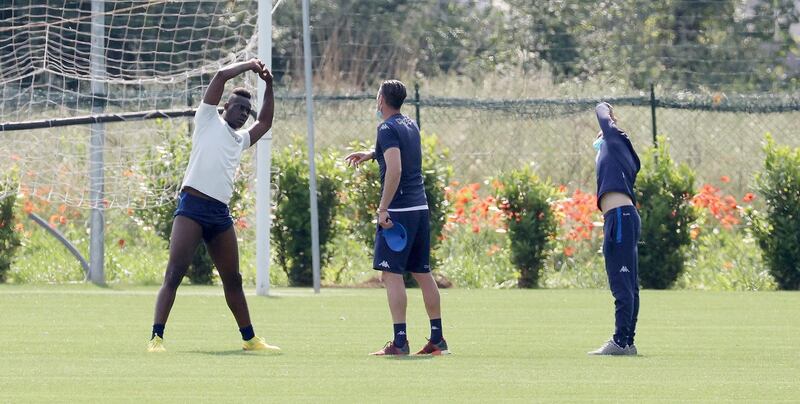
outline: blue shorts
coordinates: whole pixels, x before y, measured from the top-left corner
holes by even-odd
[[[382,235],[383,228],[377,227],[375,239],[373,268],[377,270],[400,274],[407,272],[418,273],[427,273],[431,271],[430,264],[430,237],[429,210],[424,210],[403,212],[389,212],[391,220],[404,226],[407,234],[407,245],[403,251],[397,252],[390,249]]]
[[[178,207],[174,213],[173,217],[182,216],[189,218],[198,223],[202,228],[202,236],[204,241],[208,242],[221,233],[227,230],[234,224],[230,214],[228,206],[220,201],[202,198],[182,191],[179,197]]]

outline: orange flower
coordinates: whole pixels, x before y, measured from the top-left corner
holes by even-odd
[[[729,176],[723,176],[719,179],[724,183],[729,183],[731,180]]]
[[[31,200],[27,199],[25,202],[24,206],[24,210],[26,214],[29,214],[35,211],[35,207]]]
[[[564,255],[568,257],[569,257],[573,256],[575,252],[575,248],[571,246],[568,246],[564,248]]]
[[[743,197],[743,201],[747,203],[748,203],[752,202],[755,198],[755,195],[752,193],[748,193]]]
[[[58,212],[62,214],[65,213],[67,208],[65,204],[61,204],[58,208]]]
[[[24,227],[22,223],[17,223],[16,225],[15,223],[14,229],[15,231],[20,232],[20,233],[24,231]]]
[[[117,243],[117,244],[119,247],[120,248],[124,248],[126,243],[124,239],[119,239]]]
[[[738,205],[737,204],[736,200],[733,196],[729,195],[724,198],[724,200],[725,204],[731,209],[736,209]]]
[[[49,219],[49,222],[51,226],[55,226],[58,223],[59,219],[59,215],[54,215],[51,215]]]
[[[63,216],[59,216],[59,223],[63,225],[65,225],[67,223],[67,219],[66,217],[62,215]]]
[[[475,233],[479,233],[480,231],[480,226],[477,224],[473,224],[472,228],[472,232]]]
[[[698,228],[692,228],[690,231],[690,235],[691,239],[695,240],[700,234],[700,229]]]

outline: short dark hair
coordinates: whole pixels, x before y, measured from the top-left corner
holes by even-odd
[[[252,95],[250,91],[243,87],[238,87],[233,90],[232,94],[241,96],[245,98],[250,99],[252,98]]]
[[[404,84],[398,80],[385,80],[380,87],[380,92],[383,96],[386,103],[393,108],[400,109],[407,95],[406,88]]]

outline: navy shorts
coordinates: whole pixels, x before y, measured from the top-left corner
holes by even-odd
[[[402,224],[406,228],[407,238],[407,245],[403,251],[397,252],[390,249],[382,235],[383,229],[378,225],[375,238],[373,268],[377,270],[400,274],[407,272],[418,273],[427,273],[431,271],[430,264],[430,237],[429,210],[418,210],[405,212],[389,212],[389,216],[393,222]]]
[[[202,228],[202,236],[204,241],[208,242],[221,233],[229,229],[233,224],[229,209],[227,205],[217,200],[202,198],[182,191],[179,197],[178,207],[174,213],[173,217],[182,216],[189,218],[198,223]]]

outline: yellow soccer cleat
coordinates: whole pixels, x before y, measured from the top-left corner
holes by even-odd
[[[268,351],[277,352],[281,350],[279,347],[270,345],[261,337],[256,336],[251,339],[243,342],[243,350],[248,351]]]
[[[149,342],[147,346],[147,352],[165,352],[166,350],[163,344],[163,340],[162,338],[158,336],[154,336]]]

